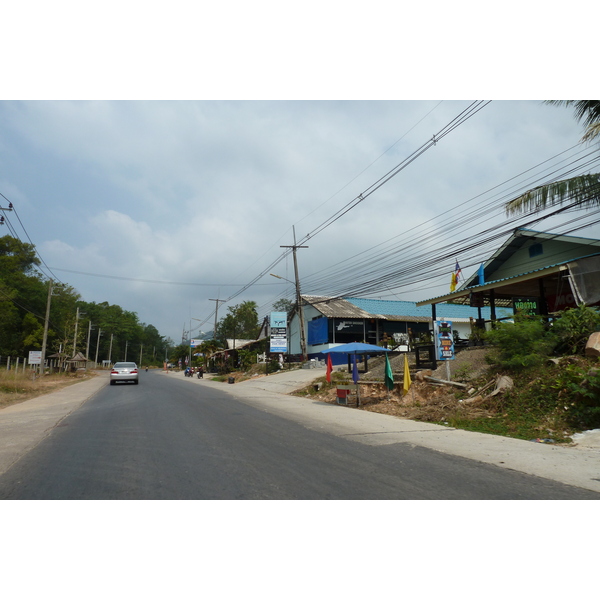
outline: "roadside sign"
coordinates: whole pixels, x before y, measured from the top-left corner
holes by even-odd
[[[41,358],[42,352],[40,351],[29,351],[29,359],[28,361],[30,365],[40,365],[41,363]]]
[[[270,312],[270,352],[276,352],[283,353],[287,352],[288,347],[287,342],[287,312]]]
[[[434,326],[434,330],[437,360],[451,360],[455,358],[454,353],[454,345],[452,325],[451,321],[435,321]]]

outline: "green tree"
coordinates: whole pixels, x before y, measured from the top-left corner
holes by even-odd
[[[24,355],[26,349],[23,344],[24,340],[31,334],[31,328],[38,323],[36,317],[43,319],[44,314],[47,295],[47,286],[36,268],[40,262],[35,253],[35,247],[10,236],[5,236],[0,239],[0,354]],[[23,328],[24,324],[29,328],[25,333]]]
[[[202,361],[206,370],[208,370],[210,360],[212,356],[216,351],[220,349],[218,343],[214,340],[204,340],[197,349],[204,356]]]
[[[88,339],[89,323],[93,325],[90,337],[90,357],[94,357],[97,345],[99,350],[99,360],[109,358],[111,335],[113,339],[111,360],[123,360],[126,346],[129,360],[137,360],[143,347],[145,357],[147,352],[155,352],[163,357],[167,343],[154,326],[140,323],[137,314],[107,303],[83,302],[77,291],[67,284],[54,282],[50,309],[47,354],[51,354],[59,351],[72,355],[77,308],[81,311],[77,327],[77,350],[85,351]],[[40,349],[48,295],[49,283],[37,269],[40,263],[33,245],[24,243],[10,236],[0,237],[0,355],[23,356],[30,349]],[[103,335],[98,338],[101,329]]]
[[[242,303],[228,308],[228,313],[224,318],[219,321],[217,328],[217,341],[224,347],[227,338],[244,339],[256,339],[260,328],[260,325],[258,320],[257,305],[255,301],[246,301]]]
[[[295,304],[290,300],[285,298],[281,298],[281,299],[273,303],[273,310],[279,312],[286,312],[289,316],[294,308]]]
[[[592,207],[600,204],[600,173],[573,177],[537,187],[506,203],[505,207],[508,214],[521,213],[531,211],[540,211],[550,206],[560,205],[566,202],[581,202],[583,206]],[[591,141],[600,138],[600,100],[565,100],[563,101],[547,101],[548,104],[562,105],[574,108],[577,120],[583,122],[586,131],[581,141]]]
[[[36,317],[31,313],[26,313],[22,322],[22,345],[24,352],[40,349],[42,345],[43,333],[44,327]]]

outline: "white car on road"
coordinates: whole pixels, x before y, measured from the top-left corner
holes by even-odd
[[[119,381],[127,382],[130,381],[136,384],[139,384],[139,376],[137,364],[133,362],[119,362],[114,364],[110,374],[110,385],[114,385]]]

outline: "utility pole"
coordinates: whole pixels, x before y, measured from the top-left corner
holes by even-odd
[[[112,332],[111,335],[109,350],[109,358],[108,356],[109,363],[112,363],[112,352],[113,338],[114,334]]]
[[[128,340],[126,340],[125,349],[124,363],[125,362],[127,362],[127,354],[128,344]]]
[[[98,360],[99,344],[100,338],[102,334],[102,331],[99,327],[97,339],[97,344],[94,364],[95,362],[95,368],[97,368],[98,364]]]
[[[85,315],[86,313],[80,312],[79,307],[77,307],[76,315],[75,328],[74,340],[73,349],[73,357],[75,357],[76,353],[77,336],[78,322],[80,315]]]
[[[143,348],[143,343],[141,344],[140,353],[139,365],[141,368],[142,364]]]
[[[90,339],[92,328],[92,324],[90,319],[88,327],[88,332],[86,348],[86,369],[87,367],[87,363],[89,360],[89,353]]]
[[[46,352],[47,338],[49,323],[49,318],[51,302],[52,290],[53,286],[53,282],[50,278],[45,319],[43,337],[41,356],[40,369],[40,375],[45,373],[44,365],[45,367],[45,358]]]
[[[293,254],[296,288],[296,300],[298,309],[300,324],[300,340],[302,357],[303,361],[308,360],[306,344],[305,329],[303,309],[300,286],[296,250],[299,248],[308,248],[308,246],[300,246],[296,245],[295,229],[293,226],[294,246],[279,246],[282,248],[293,248]]]
[[[215,301],[216,303],[215,316],[215,321],[213,333],[213,339],[217,340],[216,339],[217,327],[218,318],[217,320],[218,313],[219,303],[224,303],[225,301],[224,300],[214,299],[209,299],[209,301]]]

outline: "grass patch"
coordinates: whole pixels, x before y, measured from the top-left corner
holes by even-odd
[[[580,356],[570,356],[562,359],[559,364],[545,364],[516,372],[506,372],[514,380],[514,387],[495,397],[488,397],[478,406],[486,411],[487,415],[470,417],[458,411],[447,416],[443,423],[457,428],[525,439],[551,439],[557,442],[568,442],[573,433],[600,427],[600,376],[597,371],[599,364],[598,359]],[[465,394],[455,394],[459,400],[466,398]]]
[[[18,403],[23,402],[68,386],[77,383],[94,376],[91,372],[72,374],[63,374],[65,373],[33,377],[31,370],[26,372],[11,370],[12,371],[0,370],[0,409]]]

